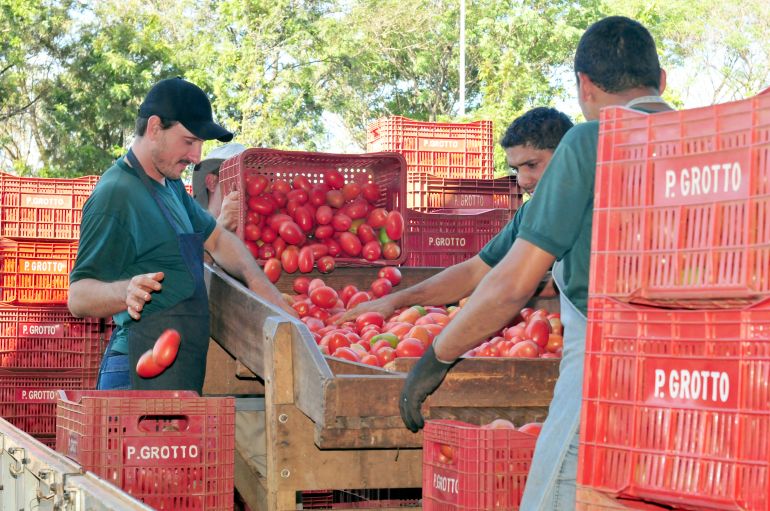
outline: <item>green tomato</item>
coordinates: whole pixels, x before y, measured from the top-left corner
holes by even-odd
[[[381,340],[385,340],[389,342],[394,349],[399,344],[399,337],[393,333],[387,332],[373,336],[370,340],[370,344],[373,346],[377,341]]]
[[[383,226],[379,231],[379,239],[380,243],[384,245],[384,244],[392,241],[387,234],[386,230]]]

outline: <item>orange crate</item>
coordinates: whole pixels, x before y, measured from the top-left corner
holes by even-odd
[[[39,369],[75,369],[97,371],[101,361],[103,348],[112,331],[112,323],[93,318],[74,318],[66,307],[17,307],[0,305],[0,368]]]
[[[487,242],[500,232],[509,220],[510,216],[508,210],[485,210],[460,209],[456,210],[438,210],[428,213],[408,210],[405,225],[410,249],[405,266],[447,267],[464,261],[478,254]]]
[[[346,183],[353,182],[363,184],[372,182],[379,185],[381,196],[375,206],[397,211],[405,218],[406,212],[404,196],[406,174],[404,158],[395,153],[339,154],[276,150],[272,149],[252,148],[224,162],[221,167],[220,178],[223,194],[236,190],[242,191],[240,215],[236,233],[240,239],[244,239],[244,228],[247,209],[245,202],[249,197],[245,192],[245,181],[248,175],[264,175],[271,181],[277,177],[289,181],[294,177],[299,175],[307,177],[311,183],[322,183],[327,170],[336,170],[343,174]],[[394,260],[381,259],[368,262],[365,258],[335,257],[336,267],[391,265],[401,264],[406,258],[409,249],[406,240],[403,236],[399,243],[402,251],[400,257]]]
[[[608,298],[591,298],[589,303],[578,478],[579,483],[612,495],[643,499],[687,509],[770,510],[770,299],[743,309],[676,310],[635,305]]]
[[[761,95],[749,99],[702,108],[650,115],[619,107],[603,109],[601,116],[593,226],[593,253],[590,293],[626,300],[684,308],[711,306],[740,306],[770,295],[770,95]]]
[[[52,436],[56,434],[56,409],[57,389],[95,389],[97,380],[97,371],[67,370],[69,371],[0,369],[0,415],[18,428],[34,436]]]
[[[70,179],[20,177],[0,172],[0,237],[21,239],[62,240],[78,240],[83,205],[93,190],[100,177],[88,176]]]
[[[89,470],[154,508],[173,510],[232,510],[234,485],[234,397],[201,397],[191,391],[61,391],[57,400],[56,449],[76,461]]]
[[[2,291],[1,302],[9,304],[66,304],[70,274],[77,255],[77,242],[61,243],[19,242],[7,239],[0,239],[0,287]]]
[[[437,209],[506,209],[511,217],[522,204],[523,194],[517,183],[516,178],[511,176],[497,179],[448,179],[427,175],[413,175],[408,177],[407,184],[407,208],[425,212]]]
[[[428,511],[480,511],[492,509],[512,511],[518,510],[532,459],[537,437],[511,429],[485,429],[479,426],[452,420],[431,420],[426,422],[423,444],[423,510]]]
[[[468,123],[446,123],[418,121],[399,116],[376,119],[367,126],[367,152],[394,151],[403,154],[406,160],[409,175],[425,174],[446,178],[492,179],[494,174],[492,122],[484,120]]]

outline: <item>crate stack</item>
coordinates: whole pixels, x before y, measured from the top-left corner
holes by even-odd
[[[770,238],[770,96],[762,95],[745,100],[691,110],[649,115],[622,108],[602,110],[596,184],[578,484],[616,499],[635,499],[681,509],[770,510]],[[584,498],[577,507],[583,511],[609,508]],[[623,508],[640,508],[627,501]]]
[[[94,388],[108,326],[93,318],[78,319],[70,315],[66,306],[69,275],[76,257],[82,206],[96,184],[98,177],[93,176],[71,179],[29,178],[0,173],[0,416],[49,445],[55,442],[56,389]]]
[[[469,123],[442,123],[417,121],[398,116],[376,119],[367,128],[367,152],[389,151],[401,153],[407,161],[406,209],[405,223],[410,250],[405,266],[450,266],[474,256],[510,219],[521,204],[522,194],[514,177],[494,179],[492,122],[483,120]]]

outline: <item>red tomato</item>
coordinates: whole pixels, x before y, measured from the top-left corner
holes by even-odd
[[[345,184],[342,188],[342,192],[344,197],[346,201],[351,201],[359,196],[363,187],[360,184],[353,182]]]
[[[349,232],[342,232],[339,237],[339,243],[344,253],[352,257],[358,256],[361,254],[362,246],[360,241],[357,236]]]
[[[361,341],[371,344],[371,340],[374,336],[379,335],[380,332],[378,327],[372,325],[368,328],[365,328],[361,333]],[[376,351],[373,344],[370,351]]]
[[[288,273],[293,273],[297,271],[298,267],[298,261],[299,249],[293,245],[289,245],[283,252],[281,256],[282,269]]]
[[[310,282],[308,288],[308,293],[320,287],[322,287],[326,285],[322,278],[313,278]]]
[[[362,247],[361,252],[362,257],[368,261],[374,261],[380,258],[381,254],[381,247],[378,241],[374,240],[368,242]]]
[[[312,186],[310,182],[306,176],[298,175],[293,178],[292,182],[294,189],[301,189],[307,192],[309,192]]]
[[[276,231],[269,227],[264,227],[262,230],[262,234],[261,239],[266,243],[271,243],[276,239],[278,235]]]
[[[294,212],[294,219],[297,224],[304,232],[308,232],[312,229],[314,225],[313,218],[308,209],[302,206],[296,208]]]
[[[527,321],[529,317],[534,311],[535,310],[529,307],[526,307],[521,309],[519,313],[522,318],[523,321]]]
[[[157,376],[165,370],[166,368],[156,363],[153,357],[153,350],[151,349],[145,352],[139,359],[136,366],[136,371],[139,376],[143,378],[151,378]]]
[[[272,196],[276,205],[277,205],[277,208],[282,208],[286,205],[288,201],[287,196],[283,193],[277,190],[272,192]]]
[[[530,319],[525,330],[525,337],[531,339],[541,347],[545,347],[547,345],[551,328],[550,324],[547,320],[541,319]]]
[[[327,321],[331,315],[327,309],[312,305],[309,311],[309,315],[319,319],[325,322]]]
[[[263,225],[264,221],[263,217],[254,211],[249,210],[246,214],[246,223],[252,223],[256,225],[261,227]]]
[[[275,257],[280,258],[287,245],[286,243],[282,238],[278,237],[272,243],[273,246],[275,250]]]
[[[308,273],[312,271],[314,264],[315,260],[313,250],[310,246],[306,246],[299,250],[298,257],[298,267],[301,273]]]
[[[342,189],[345,183],[344,177],[339,171],[331,169],[324,172],[324,182],[332,189],[337,190]]]
[[[346,232],[351,228],[352,224],[352,220],[349,216],[342,213],[338,213],[333,216],[331,224],[336,232]]]
[[[310,291],[309,297],[314,304],[320,307],[329,308],[334,306],[338,300],[338,296],[336,292],[333,288],[326,286],[322,286]]]
[[[256,197],[251,197],[248,202],[249,209],[254,211],[259,214],[264,216],[268,216],[274,212],[277,206],[272,198],[264,195]]]
[[[311,250],[313,257],[314,261],[323,256],[328,254],[329,250],[328,246],[322,243],[314,243],[308,246]]]
[[[397,267],[393,266],[388,266],[381,268],[378,272],[378,278],[385,278],[390,281],[393,286],[397,285],[401,282],[402,276],[400,271]]]
[[[361,242],[365,244],[371,241],[378,241],[378,237],[374,230],[369,224],[363,224],[358,226],[356,234],[360,238]]]
[[[301,294],[307,294],[309,286],[310,280],[308,277],[297,277],[293,283],[293,288],[296,293]]]
[[[324,327],[324,323],[320,319],[313,317],[305,317],[301,319],[306,325],[311,332],[317,332]]]
[[[332,353],[337,349],[341,347],[348,347],[350,344],[350,342],[346,335],[344,331],[336,329],[324,335],[320,343],[327,346]]]
[[[330,223],[334,214],[332,208],[325,204],[318,207],[315,215],[317,223],[322,225],[326,225]]]
[[[396,348],[396,353],[398,357],[421,357],[425,350],[425,347],[420,340],[412,338],[405,338],[399,342]]]
[[[361,363],[373,366],[379,367],[379,361],[376,355],[370,354],[372,353],[368,353],[362,356],[360,361]]]
[[[328,256],[323,256],[316,261],[316,265],[319,271],[320,272],[325,274],[333,271],[335,267],[335,263],[334,259],[331,255],[327,255]],[[330,248],[330,254],[331,254],[331,246]]]
[[[259,247],[259,258],[265,260],[270,259],[276,257],[276,252],[273,246],[268,243],[266,243]]]
[[[476,354],[477,357],[496,357],[500,356],[499,348],[495,345],[489,342],[483,342],[478,348]]]
[[[352,309],[357,305],[364,302],[369,301],[372,299],[371,295],[365,291],[359,291],[351,296],[346,304],[347,309]]]
[[[510,421],[506,419],[499,418],[494,420],[489,423],[482,426],[483,429],[501,429],[516,430],[515,425]]]
[[[292,306],[301,318],[305,318],[309,314],[310,308],[310,303],[306,300],[301,300],[293,302]],[[312,319],[317,319],[316,317]]]
[[[392,241],[384,244],[382,248],[383,255],[385,259],[390,260],[395,260],[399,258],[401,254],[401,250],[397,243]]]
[[[548,320],[551,325],[551,329],[553,334],[563,335],[563,325],[559,316],[552,316],[552,315],[548,317]]]
[[[546,351],[552,353],[556,353],[558,350],[563,349],[563,339],[562,335],[556,334],[549,334],[548,341],[545,347]]]
[[[381,313],[372,311],[361,314],[357,317],[355,321],[356,330],[359,332],[363,331],[364,326],[372,324],[376,325],[380,327],[384,324],[384,317]]]
[[[263,175],[256,175],[247,185],[247,195],[254,197],[260,195],[266,188],[268,184],[268,179]]]
[[[526,358],[537,358],[539,353],[538,347],[533,341],[529,340],[525,340],[514,345],[509,351],[509,356],[513,357]]]
[[[342,347],[335,350],[331,355],[336,358],[340,358],[354,362],[360,362],[360,358],[357,353],[353,350],[347,347]]]
[[[355,201],[348,204],[345,208],[345,213],[353,219],[359,219],[363,220],[367,215],[368,209],[366,202],[360,201]]]
[[[326,195],[328,191],[328,187],[319,184],[319,185],[314,185],[310,192],[309,199],[309,203],[317,207],[326,204]]]
[[[269,258],[265,263],[264,268],[264,272],[267,278],[273,283],[277,282],[280,277],[281,273],[281,262],[276,258]]]
[[[321,225],[315,228],[314,237],[319,240],[325,240],[332,237],[334,233],[334,228],[330,225]]]
[[[323,244],[327,246],[328,250],[328,255],[334,257],[339,256],[342,252],[341,247],[337,241],[333,239],[324,239]]]
[[[288,182],[284,180],[279,178],[280,179],[274,179],[270,188],[274,191],[278,191],[281,193],[286,194],[291,191],[291,187]]]
[[[536,423],[528,423],[521,426],[518,430],[520,432],[532,435],[536,437],[540,434],[543,424],[541,423]]]
[[[260,227],[252,223],[247,223],[244,228],[244,237],[246,240],[255,241],[259,240],[261,236],[261,231]]]
[[[369,214],[367,220],[367,224],[371,226],[374,229],[379,229],[385,226],[386,221],[388,213],[384,208],[374,208]]]
[[[391,347],[381,347],[375,354],[377,357],[381,367],[385,365],[394,359],[396,355],[396,350]]]
[[[297,245],[301,244],[306,238],[305,234],[299,226],[294,221],[287,221],[280,225],[278,232],[279,234],[288,244]]]
[[[347,230],[350,232],[357,235],[358,228],[363,225],[364,221],[364,220],[359,218],[359,219],[352,220],[351,225],[351,227]]]
[[[379,186],[375,183],[367,183],[362,187],[361,191],[361,195],[368,201],[373,204],[379,200],[380,196],[380,191]]]
[[[308,201],[309,197],[308,192],[302,189],[295,189],[288,192],[286,196],[289,202],[294,201],[300,205],[304,204]]]
[[[354,285],[351,284],[346,286],[341,290],[339,294],[340,298],[343,302],[343,304],[347,304],[347,303],[351,296],[352,296],[360,290]]]
[[[345,202],[344,196],[341,191],[337,190],[331,190],[326,193],[326,198],[325,202],[332,207],[336,209],[342,208]]]
[[[385,229],[388,236],[391,240],[397,240],[401,239],[404,229],[404,220],[401,214],[397,211],[390,211],[387,216],[385,224]]]
[[[392,284],[388,279],[384,278],[377,278],[371,285],[371,289],[373,296],[378,298],[389,294],[392,289]]]
[[[370,352],[375,353],[385,347],[392,348],[394,347],[390,341],[386,339],[380,339],[372,343],[371,341],[372,337],[374,337],[379,334],[376,334],[368,337],[371,345]]]
[[[249,251],[256,260],[259,256],[259,247],[254,241],[246,240],[245,243],[246,246]]]
[[[156,341],[152,350],[154,362],[163,368],[170,366],[175,359],[177,354],[181,339],[179,332],[173,329],[166,329],[159,337]]]

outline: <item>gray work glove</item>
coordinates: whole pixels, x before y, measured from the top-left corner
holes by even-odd
[[[408,374],[399,402],[400,414],[407,428],[415,433],[424,426],[424,419],[421,412],[421,406],[425,399],[439,387],[447,373],[454,363],[445,363],[437,360],[432,344]]]

